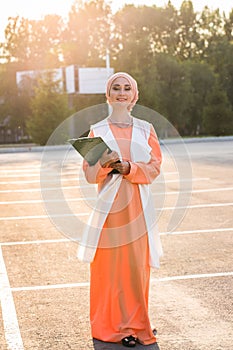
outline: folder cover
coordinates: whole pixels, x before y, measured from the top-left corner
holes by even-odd
[[[92,137],[94,138],[88,137],[80,137],[82,138],[72,139],[68,140],[68,141],[81,155],[90,165],[95,165],[107,148],[110,152],[111,150],[104,141],[101,137]]]

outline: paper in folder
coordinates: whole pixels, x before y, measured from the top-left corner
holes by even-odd
[[[92,137],[94,138],[86,137],[80,137],[82,138],[72,139],[68,140],[68,141],[80,154],[90,165],[95,165],[100,158],[107,148],[110,152],[111,150],[104,141],[101,137]]]

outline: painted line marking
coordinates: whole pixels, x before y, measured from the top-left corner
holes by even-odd
[[[4,261],[1,246],[0,248],[0,296],[1,300],[2,316],[5,335],[5,339],[7,344],[7,348],[10,350],[23,350],[24,348],[19,328],[16,311],[13,297]]]
[[[40,192],[45,191],[62,190],[71,189],[78,188],[76,189],[83,188],[95,188],[98,186],[95,184],[87,184],[89,185],[79,186],[78,185],[72,186],[62,186],[58,187],[42,188],[33,188],[27,189],[23,188],[14,190],[15,189],[9,190],[0,190],[0,193],[4,193],[29,192]],[[204,181],[208,181],[211,179],[207,178],[195,178],[191,179],[184,179],[183,182],[189,182]],[[168,183],[174,183],[179,182],[179,179],[175,180],[161,181],[160,182],[158,181],[155,183],[163,183],[161,184]],[[8,185],[12,183],[11,181],[11,183],[7,183]]]
[[[11,178],[28,177],[40,177],[40,173],[33,173],[31,174],[19,174],[21,175],[13,174],[11,175],[7,174],[1,175],[0,173],[0,178]],[[65,176],[76,175],[79,177],[81,176],[78,176],[78,172],[61,172],[63,173],[57,172],[53,172],[55,173],[50,172],[46,175],[49,177],[57,176],[61,177]],[[9,183],[11,183],[10,181]]]
[[[223,272],[221,273],[200,274],[184,275],[179,276],[175,276],[159,278],[152,278],[151,281],[152,283],[157,282],[162,282],[173,281],[184,280],[195,279],[208,278],[225,277],[229,277],[233,276],[233,272]]]
[[[169,195],[182,194],[186,193],[189,194],[196,193],[215,192],[228,191],[232,191],[233,187],[228,187],[230,188],[220,188],[201,190],[181,191],[157,192],[152,192],[153,195]],[[30,204],[45,203],[49,203],[53,202],[55,203],[64,202],[64,198],[60,200],[59,199],[43,200],[35,200],[31,199],[33,200],[26,200],[10,201],[6,201],[0,202],[0,205],[23,204]],[[90,200],[95,200],[98,198],[96,197],[82,197],[80,198],[71,198],[65,199],[66,202],[87,201]]]
[[[5,177],[7,173],[9,176],[15,177],[13,176],[24,176],[20,174],[25,174],[25,176],[33,176],[31,175],[33,174],[37,174],[38,176],[42,173],[45,172],[52,173],[52,169],[49,169],[49,171],[46,167],[45,169],[39,167],[35,167],[39,169],[38,170],[34,168],[22,169],[0,169],[0,177]],[[78,167],[68,168],[61,168],[61,170],[63,169],[62,173],[68,171],[72,171],[72,172],[76,171],[80,170],[81,166],[76,166]],[[9,175],[9,174],[13,173],[14,174],[19,173],[19,175]],[[54,173],[58,173],[58,171],[54,171]],[[55,168],[54,168],[55,170],[57,169]],[[28,173],[33,173],[31,174]],[[76,173],[78,172],[74,172]],[[60,170],[59,171],[60,173]]]
[[[232,206],[233,204],[233,202],[229,202],[231,203],[217,203],[211,204],[213,203],[207,204],[201,204],[185,206],[169,207],[160,208],[156,208],[156,210],[161,211],[166,210],[189,209],[205,208],[216,207]]]
[[[160,235],[181,235],[185,234],[202,233],[212,233],[225,232],[229,232],[233,231],[233,228],[219,228],[217,229],[212,229],[194,230],[181,231],[167,232],[161,232]]]
[[[42,244],[61,243],[66,243],[68,242],[73,243],[77,243],[77,241],[67,238],[63,238],[65,239],[56,239],[44,240],[24,241],[4,242],[0,243],[1,246],[5,246],[24,245]],[[182,231],[166,232],[161,232],[160,234],[161,236],[170,235],[184,235],[188,234],[207,233],[214,233],[229,232],[233,232],[233,228],[221,228],[217,229],[213,229],[195,230]]]
[[[57,218],[66,217],[75,217],[73,216],[79,217],[88,216],[91,214],[89,213],[82,213],[74,214],[70,213],[72,214],[67,214],[47,215],[43,215],[27,216],[5,217],[0,217],[0,221],[13,220],[21,220],[38,219],[45,219],[54,218],[59,217]]]
[[[67,200],[61,199],[41,200],[33,200],[15,201],[10,201],[0,202],[0,205],[4,205],[27,204],[31,204],[48,203],[64,203],[64,201],[67,202],[74,202],[91,200],[95,200],[98,198],[96,197],[83,197],[81,198],[75,198],[65,199]]]
[[[52,183],[72,181],[78,181],[79,177],[78,176],[73,178],[65,179],[60,176],[56,178],[58,179],[56,180],[47,180],[45,181],[41,180],[37,180],[25,181],[27,180],[19,181],[2,181],[1,180],[0,185],[22,184],[26,184],[39,183]],[[168,183],[185,182],[189,182],[191,183],[195,181],[208,181],[211,179],[209,178],[188,178],[186,179],[178,179],[170,180],[158,181],[155,183]],[[79,188],[83,187],[87,187],[85,186],[78,186]]]
[[[62,186],[58,187],[44,188],[35,188],[25,189],[7,190],[0,190],[0,193],[19,193],[24,192],[22,193],[33,192],[41,192],[63,190],[71,189],[88,188],[92,189],[97,187],[97,186],[93,184],[88,184],[90,185],[82,186],[76,186],[78,185],[72,186]]]
[[[210,189],[185,191],[181,191],[157,192],[152,192],[153,195],[174,195],[188,193],[186,194],[198,193],[215,192],[228,191],[232,191],[233,187],[228,187],[230,188],[216,188]],[[64,199],[59,200],[53,199],[55,200],[26,200],[10,201],[6,201],[0,202],[0,205],[23,204],[34,204],[39,203],[64,202]],[[98,198],[96,197],[83,197],[81,198],[70,198],[66,199],[66,202],[87,201],[88,200],[95,200]]]
[[[76,213],[62,214],[44,215],[24,216],[14,216],[0,217],[0,221],[13,220],[22,220],[35,219],[54,218],[59,217],[57,218],[68,217],[81,217],[88,216],[92,213],[90,212],[86,213],[80,213],[74,214]],[[220,207],[233,206],[233,203],[217,203],[213,204],[202,204],[198,205],[182,206],[172,207],[156,208],[157,211],[173,210],[186,209],[192,209],[207,208]]]
[[[170,195],[185,194],[185,193],[189,194],[196,193],[204,193],[215,192],[228,191],[232,191],[233,189],[233,187],[228,187],[226,188],[215,188],[207,189],[195,190],[191,189],[190,191],[171,191],[165,192],[167,191],[161,192],[152,192],[153,195],[165,195],[163,194]]]
[[[13,167],[11,168],[5,168],[5,166],[1,166],[5,169],[0,169],[1,172],[7,172],[5,171],[13,172],[20,171],[18,172],[25,171],[35,171],[35,167],[36,168],[40,169],[42,164],[38,163],[33,166],[34,167],[28,166],[22,166],[18,168]]]
[[[42,179],[34,180],[27,181],[29,180],[15,181],[0,181],[0,185],[4,185],[19,184],[24,184],[41,183],[58,183],[70,181],[78,181],[80,179],[77,175],[77,177],[69,178],[62,178],[62,176],[57,176],[57,178],[55,179],[40,180]],[[84,186],[80,186],[78,187],[82,187]]]
[[[65,239],[60,239],[42,240],[26,241],[12,242],[8,242],[0,243],[0,245],[4,246],[21,245],[25,245],[42,244],[60,243],[74,242],[73,240],[66,238],[67,239],[63,238]]]
[[[233,276],[233,272],[221,272],[223,273],[202,274],[185,275],[179,276],[175,276],[156,278],[154,278],[150,279],[151,283],[162,282],[166,282],[182,280],[197,279],[206,278],[227,277]],[[30,291],[46,290],[53,289],[73,288],[82,287],[89,287],[90,283],[88,282],[80,282],[82,283],[61,284],[51,285],[37,286],[19,287],[15,287],[11,288],[11,292]]]
[[[33,169],[29,175],[27,171],[27,173],[19,174],[14,174],[18,171],[11,171],[15,173],[13,174],[8,174],[8,172],[6,171],[2,171],[5,174],[1,175],[1,170],[0,171],[0,178],[10,178],[29,177],[40,177],[42,173],[38,172],[33,172]],[[76,171],[69,170],[63,171],[51,172],[53,171],[47,171],[48,173],[47,174],[48,177],[57,176],[66,176],[75,175],[80,178],[78,171],[81,169],[77,168]],[[161,174],[166,175],[176,175],[179,173],[177,172],[161,172]],[[42,172],[46,172],[46,171],[42,171]],[[85,178],[85,176],[82,177]],[[161,175],[160,176],[161,178]]]

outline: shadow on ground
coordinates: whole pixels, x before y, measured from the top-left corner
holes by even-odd
[[[121,344],[117,343],[103,342],[96,339],[93,339],[93,345],[95,350],[126,350],[127,347],[126,347]],[[160,350],[160,349],[157,343],[145,346],[138,343],[137,342],[135,349],[137,349],[144,350],[142,349],[149,350]]]

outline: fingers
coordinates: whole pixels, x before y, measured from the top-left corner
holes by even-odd
[[[130,170],[130,163],[126,161],[126,163],[124,160],[123,162],[111,164],[111,167],[119,171],[120,174],[125,175],[129,174]]]
[[[100,159],[100,163],[102,167],[109,167],[111,163],[115,163],[115,162],[119,161],[119,156],[117,152],[115,151],[113,151],[110,153],[109,154],[107,149],[103,154]]]
[[[111,156],[111,162],[114,163],[120,160],[118,153],[115,151],[112,152],[108,155]]]

